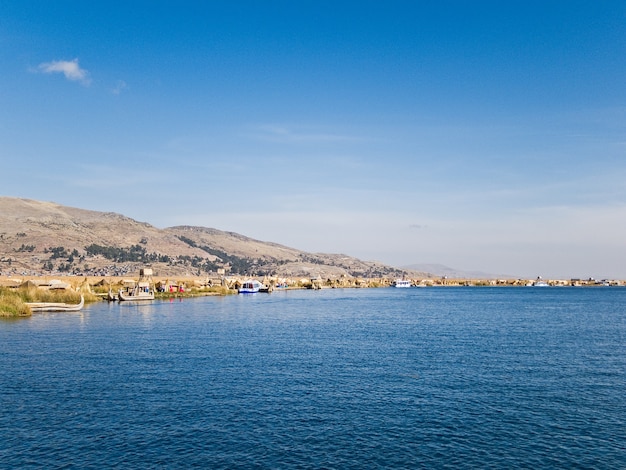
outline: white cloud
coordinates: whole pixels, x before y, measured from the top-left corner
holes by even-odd
[[[41,72],[49,74],[54,73],[63,73],[66,78],[71,81],[77,81],[85,86],[89,86],[91,82],[88,71],[79,66],[78,59],[75,59],[71,61],[55,61],[42,63],[37,67]]]
[[[312,132],[306,129],[293,129],[280,125],[270,124],[257,126],[254,130],[254,137],[261,140],[282,143],[333,143],[340,142],[357,141],[358,139],[350,136],[330,133],[316,132]]]
[[[117,80],[115,88],[112,89],[112,93],[115,95],[119,95],[123,91],[128,88],[128,87],[127,83],[123,80]]]

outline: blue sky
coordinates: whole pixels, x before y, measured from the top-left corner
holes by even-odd
[[[626,6],[625,2],[435,1],[104,2],[4,0],[0,5],[0,172],[0,195],[46,200],[88,209],[117,212],[162,227],[184,224],[213,227],[314,252],[342,253],[399,266],[417,263],[441,263],[460,269],[533,277],[626,277]]]

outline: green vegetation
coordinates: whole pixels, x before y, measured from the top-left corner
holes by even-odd
[[[32,313],[29,307],[24,302],[19,293],[11,289],[4,287],[0,287],[0,317],[21,317],[30,316]]]
[[[192,247],[201,249],[207,253],[217,257],[222,262],[213,262],[206,260],[202,266],[195,266],[202,268],[207,272],[211,271],[215,271],[225,265],[229,265],[232,273],[246,274],[250,272],[252,268],[261,266],[266,263],[260,259],[255,260],[247,258],[243,258],[232,255],[220,250],[204,245],[198,245],[192,240],[183,236],[179,236],[178,238],[185,243]]]
[[[263,276],[271,274],[271,270],[266,267],[274,264],[277,265],[284,264],[288,261],[281,261],[274,259],[239,257],[217,249],[204,245],[199,245],[189,238],[182,236],[177,236],[180,240],[192,247],[200,249],[211,255],[217,257],[219,261],[214,262],[197,257],[193,258],[180,256],[179,259],[189,261],[192,266],[208,272],[215,271],[228,265],[232,274]],[[320,260],[319,264],[323,264]]]
[[[186,237],[182,236],[178,236],[179,239],[188,245],[192,247],[198,247],[196,243],[192,240]]]
[[[50,259],[64,258],[68,258],[69,256],[69,252],[63,247],[54,247],[49,249],[50,250],[46,249],[45,248],[44,253],[52,252]]]
[[[85,248],[87,255],[92,256],[101,255],[105,258],[119,263],[132,262],[140,262],[144,263],[159,262],[164,262],[166,263],[171,261],[170,257],[166,255],[160,255],[156,253],[147,253],[146,248],[138,244],[127,248],[120,248],[109,246],[107,247],[95,244],[93,244],[86,247]]]
[[[238,292],[237,290],[222,286],[211,286],[213,287],[191,288],[184,291],[186,292],[155,292],[155,299],[163,299],[178,298],[202,296],[211,295],[224,295],[237,294]]]
[[[79,292],[64,289],[54,290],[41,289],[36,287],[31,287],[27,288],[20,288],[15,291],[24,302],[47,302],[77,304],[80,300],[81,295]]]
[[[22,244],[20,248],[15,251],[20,252],[32,252],[34,251],[36,247],[33,245],[28,245]]]
[[[32,313],[29,307],[26,303],[33,302],[44,302],[78,304],[80,301],[81,293],[71,290],[50,290],[33,287],[15,289],[4,287],[0,287],[0,317],[17,317],[30,316]],[[94,302],[99,300],[96,295],[89,293],[82,293],[85,302]]]

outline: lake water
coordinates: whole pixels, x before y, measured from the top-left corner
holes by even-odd
[[[78,313],[37,314],[28,319],[0,322],[1,371],[0,460],[1,468],[338,468],[626,468],[626,288],[393,288],[301,291],[177,300],[144,304],[96,304]]]

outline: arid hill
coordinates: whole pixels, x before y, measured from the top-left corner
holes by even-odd
[[[277,244],[255,240],[235,233],[202,227],[180,226],[163,229],[111,212],[100,212],[63,206],[55,203],[0,196],[0,273],[27,275],[65,274],[94,276],[135,275],[141,267],[151,266],[155,274],[162,276],[174,275],[201,276],[221,273],[256,276],[273,275],[289,277],[297,276],[330,278],[349,277],[390,277],[402,275],[403,271],[380,263],[363,261],[346,255],[309,253]]]

